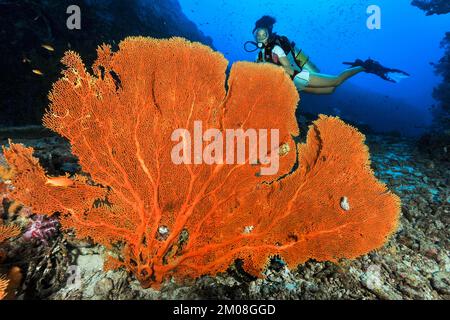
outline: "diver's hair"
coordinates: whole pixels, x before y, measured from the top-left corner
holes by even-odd
[[[274,34],[272,33],[273,27],[276,22],[276,20],[275,18],[271,16],[265,15],[258,20],[256,21],[255,26],[252,32],[253,34],[257,29],[261,28],[265,28],[268,29],[269,33],[269,35],[270,35]]]

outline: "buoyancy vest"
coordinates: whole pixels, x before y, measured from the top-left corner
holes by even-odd
[[[302,50],[295,47],[295,43],[290,41],[287,37],[273,34],[265,48],[259,52],[257,62],[268,62],[276,64],[281,65],[276,54],[273,54],[273,50],[276,45],[280,46],[283,50],[287,56],[291,54],[296,65],[302,70],[305,64],[309,62],[309,57],[304,54]]]

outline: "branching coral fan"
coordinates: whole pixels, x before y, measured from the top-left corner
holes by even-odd
[[[0,243],[1,243],[10,238],[12,238],[18,236],[20,233],[20,229],[18,226],[14,225],[4,225],[0,220]]]
[[[310,259],[336,261],[341,258],[354,258],[381,246],[396,228],[399,212],[399,199],[375,178],[370,168],[368,149],[364,144],[364,136],[337,118],[322,116],[310,127],[306,143],[297,146],[292,137],[299,134],[294,113],[299,97],[292,82],[282,69],[272,65],[239,62],[232,65],[227,91],[224,86],[227,62],[222,55],[203,45],[176,38],[166,40],[132,37],[123,41],[116,53],[106,44],[99,48],[92,75],[87,72],[79,56],[69,51],[62,60],[66,68],[50,94],[51,104],[44,117],[44,124],[69,140],[85,175],[48,177],[33,155],[33,149],[12,143],[4,151],[6,159],[16,174],[11,180],[15,187],[12,196],[38,212],[51,214],[61,212],[63,229],[74,229],[79,238],[89,238],[112,249],[120,249],[120,255],[107,261],[107,268],[124,267],[133,272],[144,287],[160,285],[169,275],[179,279],[224,271],[236,259],[242,259],[244,270],[259,277],[270,256],[280,255],[291,268]],[[268,152],[280,152],[280,170],[277,176],[268,177],[259,174],[262,164],[214,164],[175,165],[171,160],[171,133],[178,128],[186,128],[192,133],[194,121],[202,121],[204,128],[234,129],[261,128],[280,130],[280,147]],[[291,172],[298,157],[299,169]]]
[[[0,276],[0,300],[4,299],[6,296],[6,290],[8,286],[9,280],[5,279],[7,278],[3,276]]]
[[[20,228],[14,225],[4,225],[2,221],[0,219],[0,244],[10,238],[17,237],[20,233]],[[0,275],[0,300],[4,299],[7,295],[7,289],[10,282],[10,279],[3,275]],[[0,263],[3,259],[3,257],[1,251],[0,254]]]

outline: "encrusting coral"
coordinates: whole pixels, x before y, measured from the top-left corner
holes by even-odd
[[[178,38],[162,40],[132,36],[121,43],[117,52],[105,45],[98,48],[98,58],[93,67],[94,75],[89,74],[77,53],[68,52],[63,59],[66,68],[61,79],[55,83],[50,96],[51,104],[44,117],[45,125],[69,140],[85,175],[48,177],[33,155],[33,149],[12,143],[3,150],[8,163],[14,171],[12,197],[33,208],[35,212],[51,214],[59,211],[63,228],[75,230],[77,237],[91,239],[113,250],[120,249],[120,255],[108,260],[107,268],[125,267],[133,273],[144,287],[158,286],[170,276],[180,279],[225,271],[235,259],[242,259],[244,270],[259,277],[271,256],[280,255],[291,268],[309,259],[337,261],[342,258],[354,258],[382,246],[396,229],[400,208],[399,199],[375,178],[370,168],[368,148],[364,144],[364,136],[337,118],[322,116],[309,128],[306,144],[296,145],[293,137],[299,134],[294,112],[299,98],[292,82],[282,69],[272,65],[237,62],[232,66],[226,90],[224,86],[227,62],[222,55],[205,46]],[[266,155],[280,154],[278,175],[266,176],[260,174],[263,164],[174,164],[171,159],[171,135],[177,128],[185,128],[193,133],[194,121],[202,121],[203,129],[217,128],[222,132],[227,129],[279,129],[279,146],[268,151]],[[347,211],[340,204],[345,197]],[[298,157],[299,167],[292,171]]]
[[[0,220],[0,243],[1,243],[10,238],[18,236],[20,233],[20,229],[18,226],[14,225],[4,225]]]
[[[20,228],[14,225],[5,225],[0,221],[0,244],[5,241],[11,238],[18,236],[20,233]],[[8,290],[7,290],[10,283],[10,279],[3,275],[0,275],[0,300],[4,299],[8,294]],[[0,263],[2,259],[3,260],[1,252],[0,253]]]
[[[7,294],[6,295],[6,290],[8,286],[9,280],[7,280],[4,276],[0,276],[0,300],[1,300],[5,298]]]

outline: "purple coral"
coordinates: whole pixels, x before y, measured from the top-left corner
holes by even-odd
[[[46,215],[36,215],[32,220],[27,228],[26,232],[23,234],[23,238],[27,241],[39,241],[46,245],[48,240],[56,233],[58,225],[57,219],[45,216]]]

